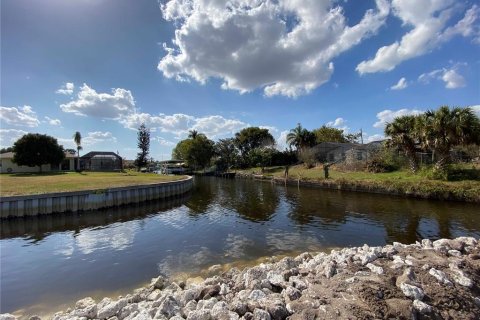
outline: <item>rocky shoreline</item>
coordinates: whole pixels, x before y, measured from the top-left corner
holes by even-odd
[[[153,279],[150,285],[116,300],[105,298],[98,303],[89,297],[77,302],[74,308],[55,314],[51,319],[58,320],[74,319],[78,320],[95,319],[125,320],[174,319],[243,319],[248,320],[293,319],[480,319],[480,242],[475,238],[461,237],[456,239],[427,240],[408,245],[396,243],[382,247],[371,247],[367,246],[334,250],[330,254],[322,253],[316,254],[304,253],[296,257],[286,257],[275,263],[265,263],[242,270],[234,268],[197,283],[190,281],[175,283],[162,276]],[[17,318],[9,314],[1,314],[0,320],[12,320]],[[41,318],[34,316],[30,320],[37,320]]]

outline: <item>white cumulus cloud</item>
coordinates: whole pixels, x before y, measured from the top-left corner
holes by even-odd
[[[466,86],[466,81],[464,77],[459,73],[458,68],[459,64],[458,64],[449,69],[445,68],[441,69],[437,69],[430,72],[421,74],[418,79],[418,81],[424,84],[428,84],[432,80],[440,80],[445,82],[445,87],[448,89],[454,89],[464,87]]]
[[[390,87],[391,90],[401,90],[405,89],[408,85],[406,78],[402,77],[396,84]]]
[[[368,73],[383,72],[392,70],[401,63],[412,58],[426,54],[448,41],[454,36],[459,35],[466,37],[471,36],[477,39],[479,34],[478,29],[475,23],[478,19],[480,12],[479,7],[475,5],[465,11],[464,17],[451,27],[447,27],[455,13],[463,7],[454,0],[424,0],[420,1],[416,0],[392,0],[393,13],[403,22],[403,25],[412,28],[400,40],[386,46],[379,48],[374,58],[370,60],[363,61],[357,66],[356,70],[361,74]]]
[[[281,151],[282,151],[288,147],[287,142],[286,143],[287,136],[290,131],[288,130],[283,130],[285,131],[281,131],[279,135],[276,139],[276,148]]]
[[[56,92],[56,93],[61,94],[68,95],[72,95],[74,91],[74,87],[75,89],[74,83],[68,82],[67,82],[59,88]]]
[[[156,137],[153,137],[152,140],[158,142],[160,145],[165,146],[174,146],[177,144],[164,138],[159,136]]]
[[[478,117],[480,117],[480,105],[473,105],[469,107],[475,112]]]
[[[237,0],[233,1],[203,0],[172,0],[160,6],[165,20],[173,22],[176,27],[172,48],[164,44],[167,54],[159,61],[158,68],[165,77],[185,81],[194,80],[204,84],[210,78],[217,78],[223,81],[222,88],[236,90],[243,94],[262,87],[266,96],[282,95],[292,97],[308,93],[329,80],[334,70],[332,59],[356,45],[366,38],[375,34],[384,23],[391,7],[386,0],[376,0],[376,7],[366,11],[358,24],[349,26],[343,11],[337,1],[323,0]]]
[[[376,116],[378,120],[379,121],[375,122],[373,126],[377,128],[383,128],[386,124],[387,123],[391,122],[397,117],[399,117],[407,115],[417,115],[423,113],[424,111],[413,109],[408,109],[404,108],[406,109],[395,110],[397,111],[389,110],[389,109],[379,112]]]
[[[12,146],[14,142],[24,135],[28,133],[27,131],[15,129],[0,129],[0,146],[3,147],[8,147]]]
[[[37,127],[40,123],[36,114],[30,106],[18,107],[8,107],[0,106],[0,120],[8,124],[16,126],[33,127]]]
[[[45,116],[45,118],[46,122],[53,126],[60,126],[61,124],[61,120],[48,117],[49,116]]]
[[[82,145],[88,146],[91,145],[98,143],[105,142],[110,142],[114,143],[117,142],[116,136],[115,138],[112,133],[107,131],[105,132],[99,131],[95,131],[93,132],[88,132],[86,137],[82,137]]]
[[[189,130],[196,130],[201,133],[212,139],[227,135],[231,135],[243,128],[248,126],[248,124],[242,121],[235,119],[229,119],[219,115],[212,115],[200,117],[196,117],[184,114],[176,114],[168,115],[162,114],[156,115],[152,115],[148,113],[134,113],[123,118],[119,121],[127,128],[136,130],[143,122],[148,128],[157,129],[161,132],[173,134],[180,137],[183,137],[187,135]]]
[[[135,112],[135,101],[130,91],[122,88],[113,88],[111,94],[107,93],[98,93],[86,84],[83,84],[78,93],[76,99],[64,104],[60,105],[61,110],[68,113],[73,113],[77,115],[97,117],[108,119],[118,119],[125,115]]]
[[[344,131],[344,133],[348,133],[349,129],[350,129],[347,125],[347,120],[344,119],[340,117],[338,118],[337,118],[333,121],[328,122],[327,121],[326,126],[331,127],[333,127]]]

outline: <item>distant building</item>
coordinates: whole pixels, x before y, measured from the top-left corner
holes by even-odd
[[[361,161],[367,161],[374,153],[381,149],[383,145],[383,141],[375,141],[367,144],[344,143],[334,142],[324,142],[317,145],[312,148],[318,161],[323,162],[335,162],[346,161],[350,162]]]
[[[123,170],[122,159],[117,153],[111,152],[92,151],[80,157],[80,169],[87,171],[118,171]]]
[[[160,166],[160,173],[163,174],[182,174],[186,173],[189,169],[186,165],[184,160],[168,160],[166,161],[161,161],[159,162]]]
[[[14,152],[8,152],[6,153],[0,154],[0,173],[36,173],[40,171],[38,166],[33,167],[25,166],[20,166],[13,162]],[[71,171],[75,170],[75,165],[76,159],[75,154],[73,154],[65,151],[65,158],[62,163],[58,165],[48,164],[42,165],[41,170],[42,172],[61,171]]]

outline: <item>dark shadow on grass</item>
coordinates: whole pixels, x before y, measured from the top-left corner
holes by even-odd
[[[44,176],[55,176],[64,175],[68,173],[66,172],[46,172],[44,173],[21,173],[9,174],[10,176],[15,177],[27,177]]]

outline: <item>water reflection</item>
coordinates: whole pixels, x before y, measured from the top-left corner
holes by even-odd
[[[107,226],[114,223],[119,223],[134,220],[140,220],[150,215],[180,206],[191,197],[191,194],[187,194],[180,197],[176,197],[160,202],[154,201],[117,208],[110,208],[93,212],[75,213],[70,213],[58,215],[47,215],[35,217],[16,218],[1,221],[0,239],[5,239],[19,237],[26,237],[33,242],[41,241],[51,233],[69,231],[74,231],[74,234],[78,234],[82,229],[100,226]]]
[[[417,200],[378,195],[292,187],[250,180],[226,180],[205,177],[196,179],[192,195],[163,202],[153,202],[132,206],[79,214],[56,215],[1,221],[0,250],[1,277],[0,282],[2,312],[12,312],[35,304],[50,312],[57,305],[72,302],[94,292],[105,294],[109,292],[124,293],[146,282],[159,273],[173,275],[181,273],[194,274],[214,264],[226,264],[257,259],[266,256],[296,252],[323,250],[327,248],[368,244],[379,245],[395,241],[409,243],[425,238],[455,237],[462,235],[480,237],[480,217],[477,204]]]

